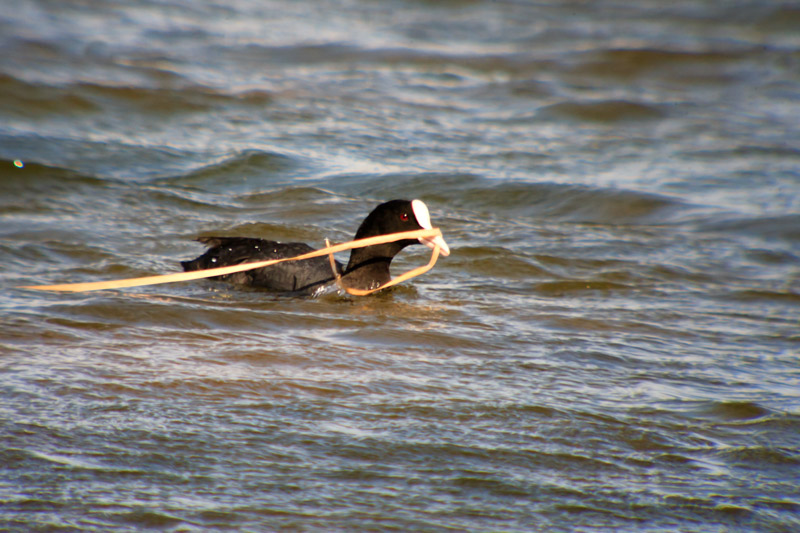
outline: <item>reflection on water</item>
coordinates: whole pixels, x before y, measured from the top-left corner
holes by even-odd
[[[798,207],[798,83],[792,67],[800,12],[788,5],[642,2],[637,5],[486,2],[244,2],[234,4],[49,4],[14,2],[0,16],[0,250],[4,296],[0,298],[0,470],[0,527],[11,530],[223,529],[578,531],[582,530],[787,531],[800,528],[798,376]],[[199,254],[198,236],[215,233],[321,244],[351,238],[362,216],[382,200],[424,198],[454,252],[425,275],[375,297],[291,298],[207,281],[89,294],[39,294],[13,288],[20,285],[122,278],[178,271],[178,262]],[[425,253],[410,247],[396,259],[396,274],[425,261]]]

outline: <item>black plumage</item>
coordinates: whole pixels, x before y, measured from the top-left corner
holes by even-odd
[[[334,275],[327,256],[299,261],[292,261],[215,278],[241,285],[278,291],[310,294],[334,281]],[[204,237],[197,240],[210,247],[204,254],[195,259],[181,262],[185,272],[265,260],[293,257],[312,251],[312,247],[304,243],[284,243],[253,238],[233,237]],[[407,246],[421,242],[432,248],[435,240],[440,247],[442,255],[449,255],[449,249],[441,236],[434,239],[411,239],[354,249],[346,266],[336,261],[336,268],[345,286],[365,290],[374,289],[391,279],[389,267],[394,256]],[[355,239],[420,229],[431,229],[427,207],[422,201],[392,200],[376,207],[364,220],[356,232]]]

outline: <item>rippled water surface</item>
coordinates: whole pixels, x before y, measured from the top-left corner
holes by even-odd
[[[96,2],[9,0],[0,14],[0,454],[0,528],[14,531],[205,530],[594,531],[800,531],[800,22],[800,9],[792,2],[686,0],[679,2],[348,1]],[[307,242],[347,241],[371,207],[391,198],[422,198],[453,251],[430,272],[385,293],[367,297],[294,298],[204,281],[83,294],[37,293],[17,286],[121,278],[171,272],[203,250],[193,239],[215,233]],[[395,273],[427,261],[424,249],[412,246],[396,259]]]

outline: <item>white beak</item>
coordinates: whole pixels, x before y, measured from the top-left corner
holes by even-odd
[[[432,229],[429,212],[427,206],[420,200],[416,199],[412,201],[412,208],[416,219],[420,226],[425,229]],[[432,249],[439,245],[441,255],[446,256],[450,255],[450,250],[447,244],[441,236],[434,237],[423,237],[419,239],[421,243]]]
[[[427,246],[433,250],[437,244],[440,248],[440,252],[442,256],[447,256],[451,253],[447,244],[441,236],[435,236],[437,237],[429,238],[431,237],[426,238],[424,237],[419,239],[419,241]]]

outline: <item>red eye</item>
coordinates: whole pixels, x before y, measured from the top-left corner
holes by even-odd
[[[407,213],[401,213],[400,216],[401,221],[405,222],[409,220],[409,217]]]

